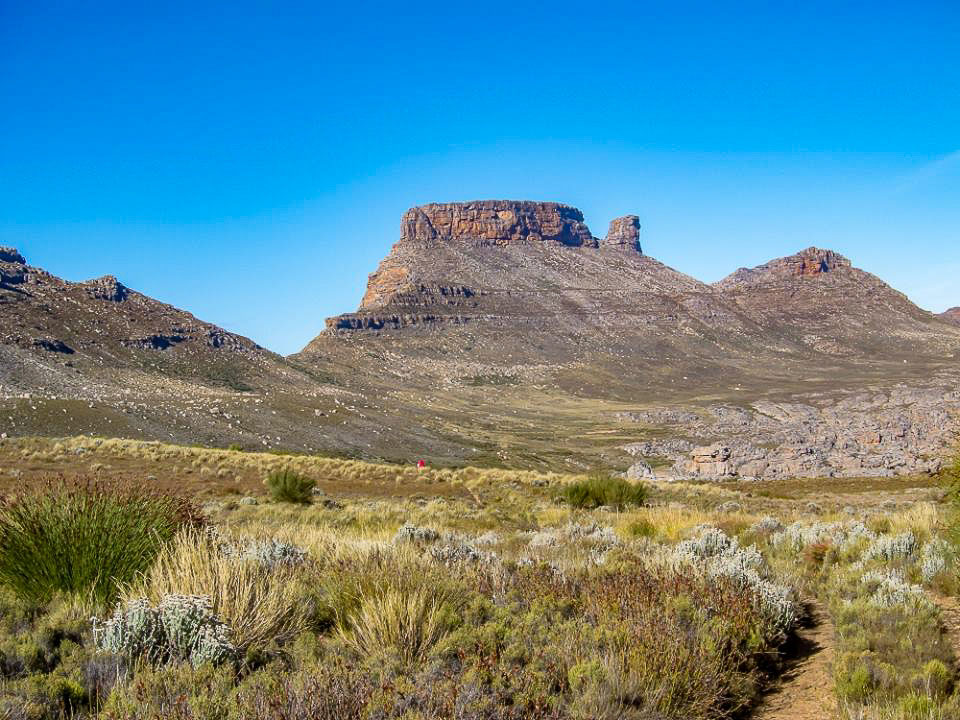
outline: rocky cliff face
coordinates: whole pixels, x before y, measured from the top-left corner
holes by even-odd
[[[583,221],[583,214],[575,208],[558,203],[542,202],[489,200],[463,203],[430,204],[408,210],[402,220],[401,243],[431,246],[437,243],[454,242],[500,245],[530,242],[546,242],[579,247],[583,246],[596,247],[597,242]]]
[[[635,215],[622,216],[611,221],[607,235],[603,243],[610,245],[614,245],[636,250],[638,252],[642,252],[639,238],[640,224],[639,217]]]

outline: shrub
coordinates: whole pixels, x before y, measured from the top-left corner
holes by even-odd
[[[408,522],[398,529],[392,540],[393,544],[399,544],[411,542],[416,543],[430,543],[438,540],[440,536],[438,532],[431,528],[414,525]]]
[[[199,532],[188,532],[182,534],[158,556],[152,569],[125,592],[127,601],[144,597],[155,604],[172,595],[202,596],[209,599],[210,610],[232,628],[232,640],[239,653],[244,654],[248,649],[286,643],[306,628],[308,609],[302,601],[297,566],[286,563],[266,563],[252,557],[225,554],[215,540]]]
[[[108,483],[69,484],[62,482],[1,502],[0,507],[0,581],[9,586],[22,600],[45,604],[58,593],[66,593],[108,605],[117,595],[119,586],[131,582],[137,574],[147,569],[163,546],[183,527],[198,523],[198,516],[192,504],[175,497],[141,489],[124,489]]]
[[[575,482],[562,488],[559,496],[568,504],[573,507],[583,509],[592,509],[602,506],[609,506],[619,510],[631,505],[642,506],[646,500],[648,492],[645,485],[631,482],[604,474],[598,473],[583,481]]]
[[[269,490],[272,499],[277,502],[283,502],[299,504],[310,504],[315,486],[315,480],[299,474],[291,470],[284,469],[271,471],[266,478],[265,483]]]
[[[229,640],[230,629],[212,613],[209,598],[197,596],[168,595],[154,608],[145,598],[137,599],[117,607],[112,618],[102,622],[93,618],[93,631],[95,643],[98,649],[122,656],[131,663],[144,659],[156,665],[172,661],[190,661],[195,667],[207,662],[216,665],[236,657],[236,649]]]

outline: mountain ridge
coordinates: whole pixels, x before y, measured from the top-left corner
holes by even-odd
[[[413,207],[401,219],[400,238],[374,271],[357,311],[327,319],[325,328],[299,352],[283,359],[246,339],[129,289],[113,276],[72,284],[32,266],[13,248],[0,248],[0,403],[0,429],[11,434],[92,432],[142,438],[343,453],[365,458],[541,468],[634,467],[645,463],[677,477],[928,472],[934,470],[953,432],[960,328],[916,307],[909,299],[834,251],[812,247],[707,284],[667,266],[643,252],[638,215],[615,217],[603,238],[594,237],[578,209],[561,203],[481,201]]]

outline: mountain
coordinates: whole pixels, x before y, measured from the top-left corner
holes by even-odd
[[[947,440],[943,431],[932,431],[930,442],[904,438],[922,435],[927,412],[914,406],[937,404],[960,347],[960,334],[836,252],[814,248],[749,269],[743,269],[710,286],[665,266],[642,252],[637,215],[614,219],[605,238],[593,237],[580,211],[562,204],[508,201],[424,205],[404,213],[399,240],[371,277],[358,311],[328,319],[327,328],[296,357],[299,361],[343,378],[344,385],[396,409],[420,435],[416,442],[402,441],[411,452],[436,453],[428,437],[465,447],[447,459],[556,465],[612,461],[618,449],[636,452],[644,437],[667,435],[642,453],[651,463],[697,474],[700,468],[686,469],[696,444],[731,437],[730,418],[741,417],[752,457],[760,445],[802,444],[809,435],[802,426],[816,424],[807,410],[771,411],[793,430],[777,438],[754,403],[820,404],[838,408],[833,438],[818,438],[808,461],[787,457],[758,472],[886,473],[927,468]],[[873,456],[864,462],[828,457],[837,442],[845,443],[844,417],[866,437],[874,425],[861,426],[858,394],[880,392],[889,413],[875,423],[881,428],[910,423],[864,451]],[[912,459],[901,465],[895,456],[906,453]],[[738,468],[735,455],[722,469]]]
[[[960,327],[913,305],[906,297],[834,251],[812,248],[707,284],[668,267],[644,253],[637,214],[615,218],[602,239],[593,235],[579,210],[562,204],[517,200],[422,205],[403,214],[399,239],[377,268],[356,311],[328,319],[324,330],[299,353],[282,359],[248,340],[128,289],[111,276],[84,283],[69,283],[28,265],[16,250],[0,250],[0,430],[13,434],[78,432],[336,453],[390,460],[563,469],[602,467],[675,477],[773,477],[807,475],[887,475],[936,470],[953,440],[960,399],[956,359],[960,350]]]
[[[14,248],[0,248],[0,410],[0,427],[8,434],[63,434],[84,432],[221,444],[232,442],[270,446],[286,423],[273,427],[269,421],[243,409],[261,406],[263,396],[281,400],[326,388],[314,376],[249,340],[132,290],[110,275],[85,282],[68,282],[32,265]]]
[[[943,313],[938,316],[946,321],[951,322],[956,324],[960,324],[960,307],[955,307],[949,309]]]

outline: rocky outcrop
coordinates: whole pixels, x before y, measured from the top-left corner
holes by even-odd
[[[28,269],[24,258],[16,249],[8,247],[0,247],[0,286],[11,286],[21,284],[25,281]]]
[[[954,307],[940,314],[939,317],[942,319],[955,324],[960,325],[960,307]]]
[[[714,285],[721,290],[740,289],[798,278],[809,278],[850,268],[852,263],[843,256],[831,250],[810,247],[794,255],[776,259],[751,269],[741,268]]]
[[[403,315],[377,315],[350,313],[326,319],[326,327],[330,330],[370,330],[377,331],[386,329],[395,330],[417,326],[434,326],[442,324],[460,325],[469,322],[470,318],[464,316],[450,315],[415,314]]]
[[[691,453],[690,459],[683,468],[687,474],[697,477],[704,477],[720,479],[736,475],[730,463],[731,449],[723,444],[717,443],[712,445],[695,448]]]
[[[92,298],[104,300],[111,302],[122,302],[128,297],[129,289],[117,280],[116,276],[110,275],[106,275],[83,283],[87,291],[88,295]]]
[[[460,203],[430,204],[410,209],[403,215],[401,242],[419,245],[453,242],[496,245],[531,242],[551,242],[569,246],[583,246],[596,247],[597,241],[590,232],[580,211],[570,206],[551,202],[489,200]]]
[[[889,392],[857,395],[829,404],[821,399],[818,405],[757,400],[748,407],[718,405],[708,406],[706,415],[684,414],[667,407],[620,415],[624,418],[645,424],[655,417],[674,427],[672,432],[706,440],[714,437],[724,440],[696,448],[668,437],[624,446],[629,455],[675,462],[666,477],[722,480],[736,477],[765,479],[796,477],[876,477],[937,472],[955,442],[960,411],[960,391],[934,386],[924,389],[899,386]]]
[[[0,263],[10,263],[14,264],[25,265],[26,261],[16,248],[8,247],[0,247]]]
[[[604,244],[618,246],[636,250],[638,252],[642,252],[642,250],[639,239],[640,224],[639,217],[635,215],[628,215],[611,220],[607,235],[603,242]]]

